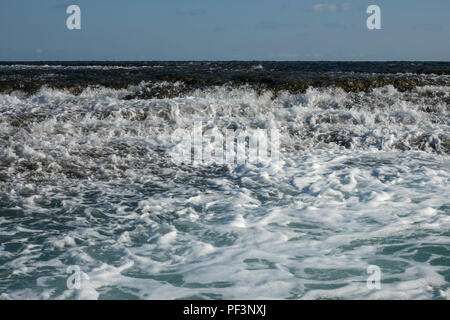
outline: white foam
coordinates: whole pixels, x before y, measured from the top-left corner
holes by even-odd
[[[98,299],[121,294],[127,297],[170,299],[191,297],[235,299],[278,298],[306,299],[313,298],[448,298],[448,283],[443,274],[448,253],[450,159],[444,148],[449,135],[448,110],[443,101],[450,96],[449,87],[428,87],[400,93],[392,87],[379,88],[369,93],[347,93],[339,89],[310,88],[305,94],[283,94],[275,98],[271,92],[258,93],[248,87],[215,87],[171,99],[121,100],[125,96],[149,85],[142,83],[140,88],[117,90],[91,87],[78,96],[66,92],[44,88],[33,96],[0,95],[0,155],[1,199],[6,212],[0,221],[0,234],[6,239],[0,247],[0,254],[6,259],[0,270],[13,276],[39,279],[39,286],[31,289],[13,287],[12,280],[5,280],[1,298],[75,298]],[[171,136],[176,128],[191,129],[196,121],[202,121],[205,128],[222,132],[227,128],[277,128],[280,132],[280,161],[273,163],[218,166],[201,165],[173,165],[167,151],[174,147]],[[65,288],[67,265],[79,265],[83,273],[82,290],[76,291]],[[366,286],[366,267],[371,264],[379,265],[382,272],[382,291],[369,291]],[[54,256],[50,261],[43,258],[42,252]]]

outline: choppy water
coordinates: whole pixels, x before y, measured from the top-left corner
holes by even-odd
[[[450,295],[450,63],[317,63],[168,63],[100,64],[0,65],[0,299],[116,298],[165,299],[181,298],[222,299],[308,299],[327,298],[448,299]],[[176,129],[190,130],[200,121],[205,131],[276,129],[280,132],[280,160],[238,165],[173,164],[171,152],[178,147],[171,137]],[[67,289],[67,266],[78,265],[83,273],[80,290]],[[381,290],[369,290],[366,285],[368,265],[378,265],[381,270]]]

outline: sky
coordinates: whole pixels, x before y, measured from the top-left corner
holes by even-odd
[[[292,0],[80,0],[76,1],[60,0],[0,0],[0,61],[107,60],[113,61],[192,60],[212,60],[349,61],[419,60],[426,61],[450,61],[450,0],[344,0],[340,1]],[[65,11],[70,4],[77,4],[81,10],[81,30],[67,30],[66,21],[69,16]],[[378,5],[381,9],[381,30],[369,30],[365,24],[369,15],[365,12],[369,5]]]

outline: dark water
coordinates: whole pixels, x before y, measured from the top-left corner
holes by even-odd
[[[315,87],[337,86],[349,91],[365,91],[391,84],[398,89],[404,91],[420,85],[444,85],[449,84],[450,62],[266,62],[252,62],[81,62],[0,63],[0,92],[10,92],[16,90],[34,92],[44,85],[55,88],[67,88],[76,93],[88,86],[99,85],[114,88],[124,88],[145,81],[166,81],[171,82],[182,81],[185,85],[181,91],[185,93],[193,89],[216,85],[232,84],[236,85],[249,84],[257,88],[271,89],[276,91],[287,90],[292,93],[303,92],[310,86]],[[178,95],[179,90],[169,91],[160,89],[140,96],[148,98]]]

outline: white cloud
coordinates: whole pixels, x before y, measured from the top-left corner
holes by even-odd
[[[330,11],[332,12],[337,10],[337,6],[334,4],[330,4],[323,3],[319,4],[315,4],[312,8],[313,11]]]
[[[322,3],[316,4],[312,6],[312,10],[317,12],[322,11],[334,12],[339,11],[345,11],[350,9],[351,8],[351,4],[346,2],[346,3],[337,4],[329,3]]]

